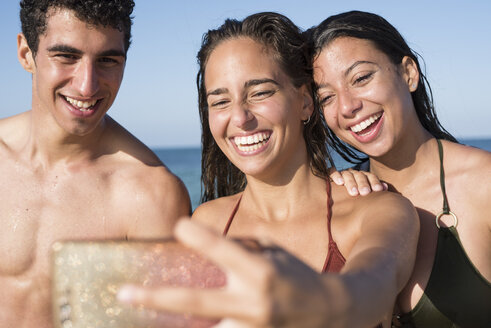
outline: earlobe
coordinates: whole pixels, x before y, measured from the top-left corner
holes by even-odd
[[[416,63],[413,59],[408,56],[405,56],[402,60],[402,65],[404,77],[407,82],[408,86],[410,92],[414,92],[418,88],[419,80],[419,71]]]
[[[31,73],[34,73],[35,64],[32,52],[27,43],[25,36],[21,33],[20,32],[17,36],[17,51],[18,59],[23,68],[27,71]]]

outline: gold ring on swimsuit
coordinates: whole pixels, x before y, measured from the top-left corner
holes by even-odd
[[[458,220],[455,214],[451,211],[450,211],[447,213],[446,213],[443,211],[436,216],[436,226],[440,229],[439,220],[442,216],[446,214],[449,215],[453,216],[454,221],[454,225],[453,225],[456,229],[458,222]]]

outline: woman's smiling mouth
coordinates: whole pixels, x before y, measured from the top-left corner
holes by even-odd
[[[251,135],[245,136],[238,136],[231,138],[237,147],[239,151],[246,153],[251,153],[263,147],[268,141],[272,133],[268,131],[264,131],[260,132]]]
[[[351,131],[358,134],[364,134],[364,130],[371,126],[374,123],[382,116],[382,111],[371,116],[367,119],[361,122],[360,123],[350,127]]]

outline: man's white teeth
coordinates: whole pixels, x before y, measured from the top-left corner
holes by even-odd
[[[357,133],[367,128],[368,127],[378,119],[381,117],[382,113],[378,113],[371,116],[367,119],[366,120],[359,123],[360,124],[355,125],[350,128],[353,132]]]
[[[270,133],[262,132],[253,135],[238,137],[234,137],[234,141],[239,150],[245,152],[251,152],[256,150],[263,146],[268,140],[270,136]]]
[[[65,96],[65,99],[71,104],[76,107],[78,107],[79,110],[83,111],[87,111],[88,109],[96,104],[97,100],[93,100],[89,102],[85,102],[74,99],[67,96]]]

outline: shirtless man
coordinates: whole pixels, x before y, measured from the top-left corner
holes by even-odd
[[[0,120],[0,292],[0,328],[51,327],[49,261],[50,247],[54,241],[64,239],[102,239],[156,238],[169,234],[177,217],[191,213],[189,197],[183,183],[169,171],[150,150],[106,114],[114,100],[122,81],[130,39],[133,0],[94,1],[72,0],[22,0],[21,5],[22,34],[18,34],[18,57],[21,64],[32,76],[32,110]]]

